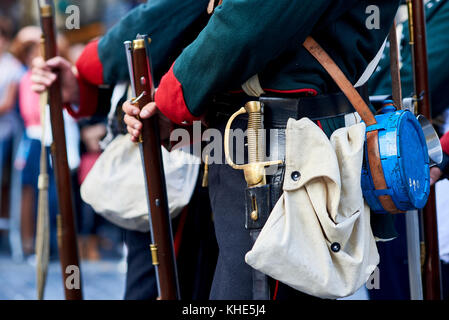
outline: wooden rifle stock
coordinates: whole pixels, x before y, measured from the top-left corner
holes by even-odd
[[[414,79],[414,84],[415,100],[417,104],[417,110],[428,119],[432,119],[430,99],[428,72],[428,61],[426,35],[426,25],[425,12],[423,0],[407,0],[409,13],[410,43],[412,51]],[[423,269],[423,287],[425,300],[441,300],[441,289],[440,266],[436,207],[435,188],[432,186],[427,205],[423,211],[423,224],[425,255]]]
[[[80,273],[80,266],[78,257],[77,240],[75,226],[75,218],[72,194],[72,188],[70,172],[68,164],[64,124],[63,113],[63,104],[62,97],[61,84],[59,77],[48,90],[50,113],[53,141],[51,148],[58,198],[58,208],[59,212],[57,220],[58,230],[58,245],[66,300],[82,300],[81,279],[79,279],[79,288],[72,289],[68,286],[72,283],[70,277],[73,270],[67,267],[76,266]],[[41,22],[44,44],[45,60],[49,60],[57,55],[57,45],[53,14],[51,5],[39,6],[40,10]]]
[[[153,116],[152,118],[143,120],[143,126],[140,144],[141,155],[142,155],[147,191],[147,199],[150,212],[150,224],[153,242],[151,249],[153,264],[155,266],[158,283],[159,300],[176,300],[180,298],[172,231],[168,205],[165,179],[163,167],[158,116]],[[154,85],[151,70],[150,56],[147,52],[146,39],[140,39],[134,40],[132,54],[133,72],[135,91],[136,96],[140,96],[137,103],[140,108],[153,101]]]

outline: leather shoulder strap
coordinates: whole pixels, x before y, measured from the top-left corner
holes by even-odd
[[[329,74],[354,107],[368,127],[378,124],[375,117],[364,100],[334,61],[312,37],[308,37],[303,45],[315,58]],[[378,193],[378,198],[383,207],[387,212],[396,213],[400,212],[395,205],[389,193],[388,187],[386,182],[380,157],[378,128],[367,132],[368,160],[375,189]]]
[[[374,116],[366,103],[338,66],[334,61],[312,37],[308,37],[303,44],[306,49],[313,55],[333,79],[341,90],[346,96],[367,126],[370,126],[376,124],[376,120]]]

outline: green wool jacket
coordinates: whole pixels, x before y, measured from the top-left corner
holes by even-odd
[[[211,17],[205,11],[210,0],[150,0],[131,12],[100,40],[89,44],[77,63],[81,93],[81,104],[77,110],[70,110],[72,115],[80,117],[95,114],[98,103],[98,86],[106,84],[111,85],[128,78],[123,41],[134,39],[137,33],[147,34],[153,39],[151,50],[155,82],[158,87],[155,97],[157,108],[174,123],[188,125],[206,113],[214,94],[239,90],[242,84],[257,73],[263,88],[266,92],[293,94],[303,93],[313,95],[339,91],[334,82],[317,61],[301,46],[307,36],[312,35],[336,62],[353,84],[358,83],[370,63],[378,53],[386,39],[399,5],[400,0],[224,0]],[[344,118],[320,122],[328,136],[337,128],[344,126]],[[395,237],[394,228],[381,225],[374,226],[375,234],[383,239]]]
[[[432,111],[432,116],[436,117],[449,107],[449,95],[447,94],[449,87],[449,1],[445,0],[430,0],[425,5],[426,25],[430,91]],[[403,30],[400,43],[401,57],[401,76],[402,88],[404,96],[413,96],[413,76],[412,53],[409,41],[410,37],[407,19],[403,26]],[[370,80],[369,85],[371,95],[387,95],[391,94],[391,81],[389,65],[389,48],[386,48],[382,59]]]
[[[104,84],[113,84],[128,78],[122,41],[134,39],[137,33],[145,33],[152,37],[152,56],[155,80],[159,87],[156,94],[156,102],[160,110],[174,122],[188,124],[204,114],[211,98],[217,93],[238,90],[244,82],[257,73],[266,92],[300,93],[318,94],[338,91],[337,87],[317,61],[301,46],[307,35],[312,35],[334,59],[351,81],[355,84],[375,56],[386,38],[399,4],[399,0],[305,0],[301,1],[281,0],[224,0],[210,18],[206,12],[208,0],[151,0],[132,11],[100,40],[89,45],[77,63],[85,93],[95,96],[93,86]],[[94,99],[90,99],[90,106],[79,106],[78,115],[89,115],[95,111]],[[372,22],[373,6],[378,9],[378,28],[368,28],[366,24]]]

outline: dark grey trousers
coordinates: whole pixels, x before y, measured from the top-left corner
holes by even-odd
[[[187,215],[183,213],[172,221],[173,232],[181,234],[177,258],[178,274],[181,293],[181,298],[185,300],[206,300],[208,299],[217,257],[217,248],[209,203],[209,198],[207,189],[201,187],[201,179],[199,179],[195,191],[189,204]],[[135,231],[124,230],[124,239],[128,249],[127,261],[128,265],[125,296],[125,300],[155,300],[158,295],[156,284],[155,270],[152,263],[149,247],[151,242],[151,236],[150,232],[143,233]],[[202,178],[202,171],[199,176]]]
[[[219,248],[219,254],[210,296],[210,300],[252,300],[252,269],[245,261],[244,256],[252,247],[249,232],[245,227],[245,192],[247,185],[242,171],[235,170],[225,163],[223,154],[222,164],[210,164],[209,169],[209,194],[213,213],[216,236]],[[276,294],[277,300],[283,300],[311,298],[316,299],[280,283]],[[238,120],[234,122],[233,128],[239,128],[246,130],[247,124],[244,120]],[[215,126],[224,134],[225,123]],[[271,281],[273,295],[276,286],[275,281]],[[245,155],[248,152],[245,147]],[[235,158],[235,149],[233,153]]]

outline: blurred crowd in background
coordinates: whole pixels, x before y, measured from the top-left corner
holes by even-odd
[[[46,128],[46,147],[50,178],[49,198],[50,202],[50,219],[51,259],[56,260],[58,255],[56,230],[57,198],[54,178],[51,168],[51,159],[50,154],[51,136],[48,118],[41,122],[39,96],[31,90],[30,68],[32,60],[40,54],[41,31],[38,18],[37,0],[0,0],[0,254],[11,255],[16,261],[32,260],[35,254],[35,234],[36,226],[39,165],[40,160],[42,127]],[[125,255],[121,230],[96,214],[91,207],[82,201],[80,194],[80,186],[101,153],[100,141],[106,136],[107,118],[93,118],[76,122],[65,110],[64,116],[68,153],[68,160],[72,175],[72,183],[76,208],[79,254],[81,259],[94,261],[109,258],[121,258]],[[59,55],[74,63],[87,43],[93,39],[102,35],[134,7],[145,1],[141,0],[55,0]],[[446,271],[449,275],[449,200],[447,196],[449,188],[449,180],[444,180],[437,185],[437,204],[439,216],[440,253],[445,264]],[[80,29],[69,30],[65,24],[68,15],[67,8],[75,4],[80,10]],[[441,134],[449,131],[449,108],[434,119],[434,123]],[[394,253],[401,266],[406,269],[406,250],[402,250],[401,255]],[[403,274],[391,273],[393,278],[407,277],[405,271]],[[384,277],[382,281],[388,282],[388,277]]]
[[[33,58],[40,54],[40,44],[41,32],[39,24],[37,2],[28,0],[1,0],[0,5],[0,253],[11,254],[18,260],[31,259],[35,253],[34,245],[36,225],[39,166],[42,126],[46,126],[47,137],[46,141],[47,157],[50,168],[50,188],[51,258],[57,260],[56,218],[57,212],[57,199],[54,178],[52,173],[50,152],[51,138],[48,119],[41,124],[39,102],[39,96],[31,90],[30,68]],[[101,153],[99,143],[106,134],[106,119],[98,118],[77,122],[65,111],[64,116],[69,162],[76,206],[80,256],[83,260],[96,260],[109,257],[120,257],[123,253],[122,236],[120,230],[94,213],[92,208],[81,200],[79,193],[81,183]],[[59,33],[58,40],[59,54],[74,63],[86,44],[94,38],[100,36],[130,10],[143,1],[131,0],[104,0],[92,1],[60,0],[55,2],[56,22]],[[67,8],[72,5],[77,5],[80,10],[80,29],[69,30],[64,26],[68,14]]]

